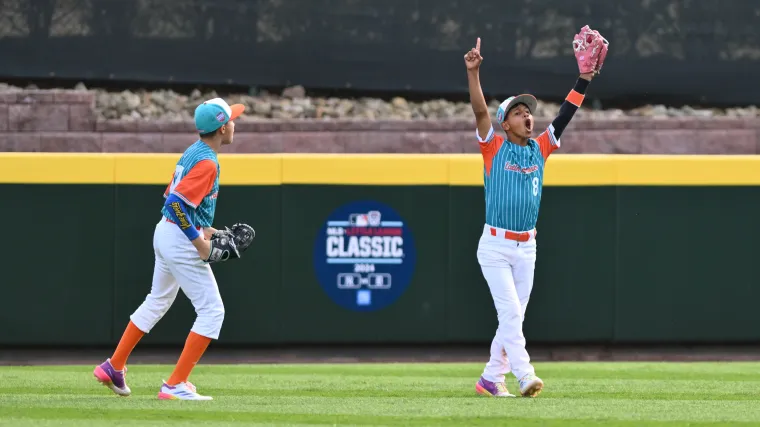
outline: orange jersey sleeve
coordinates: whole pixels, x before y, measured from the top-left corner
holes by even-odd
[[[554,134],[554,130],[551,124],[547,129],[536,138],[537,143],[538,142],[542,155],[545,160],[549,157],[551,153],[560,147],[560,140],[556,138]]]
[[[174,181],[176,174],[176,172],[172,174],[172,177],[167,186],[164,193],[164,198],[168,198],[169,195],[171,190],[171,186]]]
[[[493,160],[504,142],[503,138],[500,136],[494,135],[494,130],[492,126],[488,134],[485,139],[481,139],[476,130],[476,135],[479,142],[479,147],[483,158],[486,174],[488,177],[492,168]]]
[[[198,206],[206,195],[208,195],[212,189],[217,175],[217,165],[211,160],[202,160],[193,166],[191,170],[181,180],[177,185],[172,193],[177,195],[177,196],[194,208]]]

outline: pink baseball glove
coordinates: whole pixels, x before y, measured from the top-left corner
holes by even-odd
[[[609,42],[597,31],[591,29],[586,25],[574,36],[573,43],[574,52],[578,65],[581,74],[592,73],[599,73],[602,67],[608,51]]]
[[[609,42],[602,35],[597,32],[602,43],[601,45],[601,49],[595,70],[598,75],[601,71],[601,69],[606,58],[608,52]]]

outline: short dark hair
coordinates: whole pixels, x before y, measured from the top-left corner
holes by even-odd
[[[213,137],[216,134],[219,129],[217,129],[215,130],[207,133],[203,133],[199,134],[200,136],[200,138],[209,138]]]

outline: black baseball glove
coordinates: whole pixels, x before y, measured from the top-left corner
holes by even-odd
[[[218,262],[222,262],[232,258],[240,258],[242,254],[251,244],[255,236],[255,230],[247,224],[237,223],[230,228],[226,226],[224,230],[218,230],[211,236],[211,250],[209,258],[205,261],[211,263]]]

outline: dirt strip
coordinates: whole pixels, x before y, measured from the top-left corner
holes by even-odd
[[[471,362],[484,363],[488,358],[488,346],[463,347],[346,347],[329,347],[255,348],[251,349],[211,347],[200,362],[206,364],[273,363],[380,363],[399,362],[418,363]],[[598,346],[533,346],[529,348],[532,360],[537,362],[554,361],[760,361],[760,345],[754,346],[634,346],[620,347]],[[112,348],[89,348],[85,349],[47,348],[28,349],[0,348],[0,366],[81,364],[90,365],[100,362],[111,354]],[[178,346],[174,348],[146,348],[138,347],[130,358],[131,364],[162,363],[175,363],[182,349]]]

